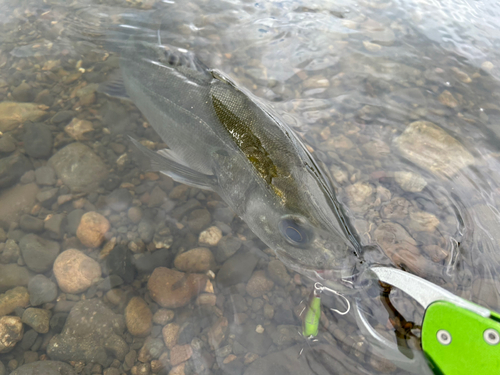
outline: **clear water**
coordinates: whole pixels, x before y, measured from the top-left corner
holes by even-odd
[[[102,160],[113,183],[104,182],[78,196],[62,181],[47,186],[35,181],[43,191],[58,188],[56,197],[72,195],[66,203],[63,198],[34,203],[27,211],[42,221],[61,213],[65,220],[58,236],[45,227],[38,235],[58,241],[62,250],[75,247],[105,265],[99,254],[110,239],[132,250],[135,260],[158,251],[156,243],[163,239],[171,258],[158,266],[174,267],[172,260],[177,253],[197,247],[199,232],[214,224],[244,243],[239,252],[260,250],[255,270],[267,271],[273,255],[238,218],[221,219],[215,211],[225,206],[216,195],[191,188],[184,191],[171,181],[144,174],[136,162],[124,134],[131,134],[155,142],[162,142],[133,105],[96,93],[86,96],[77,90],[103,82],[117,66],[116,56],[103,45],[99,32],[112,23],[139,27],[139,32],[158,34],[161,42],[194,51],[204,63],[227,74],[237,83],[274,108],[302,138],[331,175],[338,197],[364,245],[375,245],[377,250],[365,254],[369,262],[398,266],[431,281],[464,298],[499,311],[499,215],[500,27],[500,5],[493,1],[332,1],[314,2],[284,1],[254,2],[228,1],[110,1],[106,2],[0,1],[0,102],[23,101],[22,94],[13,92],[25,81],[31,88],[24,100],[48,104],[39,120],[48,126],[55,140],[48,156],[29,157],[33,170],[47,164],[48,157],[75,140],[64,128],[74,117],[91,121],[94,129],[81,139]],[[262,296],[250,297],[244,282],[225,288],[215,281],[216,306],[193,303],[174,309],[174,323],[184,328],[197,319],[203,322],[186,341],[195,353],[188,361],[170,370],[171,349],[162,348],[158,355],[126,365],[110,353],[99,371],[114,367],[121,373],[148,373],[164,360],[162,372],[250,374],[258,373],[345,374],[407,373],[389,362],[360,330],[352,312],[343,317],[324,309],[317,343],[308,341],[295,334],[301,330],[299,314],[313,287],[309,281],[288,270],[290,281],[284,285],[276,284]],[[58,302],[98,298],[122,317],[130,296],[142,296],[153,313],[159,309],[147,290],[149,271],[114,288],[125,294],[124,301],[114,305],[106,288],[71,294],[58,289]],[[93,249],[83,246],[66,224],[71,212],[78,209],[101,212],[112,223],[104,243]],[[128,205],[142,208],[144,216],[154,223],[155,238],[143,241],[144,248],[129,244],[140,238],[140,226],[127,215],[128,207],[115,211],[104,198],[120,186],[133,193]],[[397,341],[376,287],[364,292],[361,305],[373,326],[392,343]],[[405,320],[420,324],[424,310],[402,292],[391,291],[392,303]],[[11,137],[16,149],[3,152],[2,157],[24,152],[29,122],[19,121],[3,130],[3,137]],[[21,225],[19,215],[3,221],[6,237],[18,243],[29,231]],[[8,371],[29,361],[19,343],[13,350],[0,356]],[[207,337],[221,316],[228,319],[223,338],[214,346]],[[192,209],[207,208],[210,219],[203,227],[194,229]],[[145,338],[124,333],[129,349],[140,351]],[[94,364],[75,357],[70,364],[90,373]],[[17,178],[5,185],[0,201],[14,184],[26,185],[30,177]],[[162,324],[155,323],[149,337],[162,339]],[[154,189],[164,191],[160,204],[150,204]],[[339,308],[343,301],[327,296],[323,304]],[[46,345],[40,346],[30,358],[46,358]],[[190,198],[198,201],[197,206],[179,214]],[[58,303],[50,301],[40,307],[56,313]],[[1,262],[26,264],[21,255]],[[44,103],[38,94],[47,89],[52,99]],[[45,343],[57,332],[52,328],[43,335]],[[216,276],[225,259],[216,262],[213,271]],[[41,273],[56,282],[51,268]],[[219,251],[217,245],[210,248],[215,255]],[[72,110],[66,119],[60,113]],[[23,314],[19,309],[9,315]]]

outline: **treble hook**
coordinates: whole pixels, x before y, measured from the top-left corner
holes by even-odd
[[[346,315],[350,310],[350,303],[348,299],[345,296],[330,288],[329,288],[318,282],[317,281],[314,285],[314,289],[320,293],[322,293],[326,291],[336,295],[342,298],[343,298],[347,305],[347,309],[343,312],[337,309],[331,308],[330,309],[330,310],[339,314],[340,315]]]

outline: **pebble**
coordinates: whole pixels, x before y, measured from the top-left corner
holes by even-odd
[[[58,177],[62,180],[64,184],[70,188],[73,193],[86,192],[94,191],[99,185],[108,175],[108,169],[101,160],[89,147],[79,142],[75,142],[68,145],[61,149],[49,159],[48,165],[52,167],[56,172]]]
[[[108,220],[102,215],[96,212],[92,211],[84,214],[81,218],[76,234],[81,243],[85,246],[94,248],[100,246],[104,240],[106,234],[110,228],[110,224]]]
[[[248,281],[259,260],[258,256],[249,251],[240,251],[228,259],[222,266],[217,274],[216,279],[217,283],[223,286],[230,286]]]
[[[6,242],[2,252],[0,254],[0,263],[8,264],[17,262],[20,255],[20,251],[19,247],[14,240],[10,239],[6,241]]]
[[[75,209],[68,214],[66,218],[66,232],[71,235],[75,235],[82,217],[85,212],[83,209]]]
[[[495,67],[493,63],[489,61],[485,61],[481,64],[481,68],[489,72],[490,71]]]
[[[26,124],[25,127],[26,131],[23,137],[23,143],[26,153],[30,156],[34,158],[42,158],[44,159],[50,156],[52,151],[53,141],[52,133],[47,125],[42,123],[35,123],[33,124]]]
[[[54,263],[53,271],[59,286],[65,293],[77,294],[87,290],[95,280],[101,277],[101,267],[96,261],[79,251],[74,249],[70,249],[60,253]]]
[[[156,324],[161,325],[165,325],[169,322],[173,320],[175,315],[174,311],[166,309],[158,309],[153,316],[153,322]]]
[[[125,246],[121,245],[116,245],[111,251],[106,258],[106,262],[107,272],[111,275],[119,276],[124,282],[129,284],[133,282],[136,274],[136,270],[133,264],[133,258],[132,254]]]
[[[284,265],[281,261],[277,260],[271,260],[268,265],[268,272],[269,276],[273,281],[282,286],[285,286],[290,282],[291,278],[288,273],[285,266]]]
[[[452,108],[456,108],[459,104],[455,97],[454,97],[450,91],[446,90],[445,89],[438,97],[438,101],[445,106]]]
[[[246,291],[251,297],[255,298],[260,297],[271,290],[274,286],[274,282],[267,278],[265,271],[257,270],[252,275],[246,286]]]
[[[409,224],[409,228],[414,231],[420,231],[431,232],[435,231],[440,222],[438,218],[434,215],[430,213],[425,211],[415,210],[410,210],[410,218],[411,220]]]
[[[23,267],[16,264],[8,264],[6,265],[0,264],[0,293],[8,290],[17,286],[27,286],[30,278],[31,274],[26,267]]]
[[[64,131],[72,138],[78,141],[88,140],[86,134],[94,130],[92,122],[76,118],[73,119],[69,124],[64,127]]]
[[[141,221],[143,215],[140,207],[132,207],[128,210],[127,215],[131,222],[135,224]]]
[[[346,187],[346,193],[348,196],[351,203],[355,206],[360,206],[368,203],[373,194],[374,190],[371,184],[362,182],[357,182],[356,184],[350,185]]]
[[[94,299],[81,301],[75,304],[70,313],[67,319],[62,333],[54,335],[50,340],[47,347],[47,353],[50,358],[62,361],[81,361],[98,363],[104,366],[109,365],[108,356],[117,358],[119,361],[123,361],[129,350],[128,346],[122,336],[125,326],[123,316],[116,314],[99,300]]]
[[[474,158],[461,143],[435,124],[425,121],[418,121],[410,124],[400,136],[395,139],[394,143],[404,157],[419,166],[436,174],[446,177],[451,177],[461,169],[474,164]]]
[[[147,336],[151,332],[152,324],[152,315],[151,311],[145,301],[141,298],[136,296],[131,299],[127,305],[125,312],[125,319],[127,328],[130,333],[134,336]]]
[[[231,236],[233,235],[229,235],[221,238],[219,242],[215,253],[217,262],[222,263],[237,252],[240,248],[243,242],[237,237]]]
[[[170,323],[163,327],[162,332],[163,338],[165,345],[168,349],[172,349],[177,343],[179,336],[180,330],[180,326],[174,323]]]
[[[37,332],[43,334],[47,333],[49,330],[49,325],[51,316],[51,312],[49,310],[37,308],[30,307],[23,312],[22,318],[22,322],[32,328]]]
[[[216,226],[212,226],[200,233],[198,241],[201,246],[215,246],[218,244],[222,237],[222,233],[220,229]]]
[[[209,225],[211,221],[211,217],[210,212],[206,209],[195,209],[189,214],[187,224],[190,229],[195,233],[198,233]]]
[[[0,139],[0,152],[3,153],[10,153],[16,150],[16,140],[8,133],[3,135]]]
[[[34,94],[31,87],[28,83],[24,82],[12,90],[12,96],[16,101],[21,102],[32,102],[34,99]]]
[[[186,344],[187,345],[179,345],[175,346],[171,349],[170,356],[170,361],[172,366],[176,366],[183,362],[184,362],[190,359],[193,353],[193,351],[190,345]]]
[[[273,343],[271,338],[265,329],[261,334],[256,330],[258,325],[254,322],[249,320],[243,325],[243,329],[240,335],[238,336],[237,341],[246,348],[248,352],[255,353],[259,355],[264,355],[268,354],[268,349]]]
[[[18,182],[23,175],[29,170],[33,168],[31,163],[24,155],[17,153],[0,159],[0,188],[4,188],[9,187]]]
[[[44,221],[44,229],[50,234],[52,238],[60,239],[62,236],[62,227],[65,216],[64,214],[55,214],[51,216],[51,217]]]
[[[363,45],[366,49],[367,51],[372,52],[377,52],[381,50],[382,48],[382,46],[378,44],[369,42],[370,41],[363,41]]]
[[[167,195],[159,186],[155,186],[151,192],[148,203],[148,207],[156,207],[162,205],[167,199]]]
[[[36,104],[41,104],[51,107],[54,101],[54,96],[52,95],[48,89],[44,89],[37,94],[34,100]]]
[[[37,218],[27,214],[23,215],[22,215],[19,221],[19,225],[22,230],[29,233],[30,232],[34,232],[38,233],[42,231],[44,227],[44,223],[43,220]]]
[[[4,316],[0,318],[0,353],[4,353],[8,352],[22,339],[24,330],[23,325],[20,318],[16,316]]]
[[[177,308],[187,305],[190,301],[193,298],[204,289],[208,279],[205,275],[199,274],[186,274],[164,267],[157,267],[154,271],[148,281],[147,286],[152,298],[162,307],[171,308]]]
[[[115,190],[106,197],[105,202],[108,207],[115,211],[119,212],[127,210],[130,206],[133,198],[130,192],[126,189],[121,188]]]
[[[31,103],[21,103],[4,101],[0,103],[0,131],[3,132],[9,131],[14,129],[21,124],[30,121],[35,122],[42,118],[46,113],[43,106]]]
[[[38,361],[27,364],[25,364],[14,371],[9,375],[36,375],[40,374],[49,375],[76,375],[75,369],[70,365],[66,363],[57,361],[47,360]]]
[[[394,173],[395,180],[400,187],[404,190],[408,192],[420,192],[427,186],[427,181],[419,174],[413,172],[405,171],[398,171]]]
[[[41,167],[36,169],[35,171],[35,175],[36,181],[38,185],[46,186],[50,186],[55,185],[57,181],[56,178],[56,174],[53,168],[47,166],[43,166]]]
[[[214,257],[212,253],[209,249],[202,247],[192,249],[180,254],[175,258],[174,265],[178,270],[190,273],[202,273],[215,268],[215,261]]]
[[[31,270],[37,273],[42,273],[47,271],[52,268],[53,263],[59,254],[60,246],[58,242],[45,239],[34,234],[30,234],[23,236],[19,243],[20,250],[27,267]]]
[[[39,274],[31,278],[28,284],[28,289],[31,306],[38,306],[45,303],[51,302],[55,300],[57,296],[57,288],[56,284],[49,279],[43,275]]]
[[[19,286],[9,290],[5,293],[0,295],[0,316],[8,315],[8,314],[12,313],[15,309],[19,307],[23,308],[29,305],[29,296],[28,291],[24,286]]]
[[[141,220],[138,226],[138,231],[140,239],[146,243],[148,243],[152,241],[154,235],[155,229],[152,223],[148,220]]]
[[[150,336],[146,338],[144,344],[138,354],[138,360],[143,363],[151,361],[153,359],[158,359],[161,354],[164,350],[164,344],[162,339],[157,338],[153,338]]]
[[[26,185],[16,186],[7,190],[2,191],[0,195],[0,222],[8,226],[11,224],[9,223],[18,221],[20,216],[24,213],[30,212],[36,201],[36,196],[39,191],[38,187],[34,182]]]

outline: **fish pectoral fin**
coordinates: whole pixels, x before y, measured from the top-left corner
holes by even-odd
[[[216,184],[216,180],[215,176],[201,173],[181,164],[178,162],[172,159],[170,155],[167,156],[164,152],[159,153],[151,150],[144,146],[134,138],[129,136],[130,140],[139,151],[148,159],[149,165],[151,170],[160,172],[170,177],[176,181],[190,186],[206,190],[215,190]]]
[[[100,84],[97,91],[105,94],[111,97],[127,100],[131,100],[127,93],[122,76],[120,70],[117,70],[110,74],[108,80]]]

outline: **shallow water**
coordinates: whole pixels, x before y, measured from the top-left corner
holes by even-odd
[[[0,2],[0,221],[0,293],[0,315],[19,317],[0,321],[0,334],[7,324],[22,332],[0,356],[0,375],[31,362],[49,359],[70,363],[76,373],[133,374],[166,373],[261,374],[265,373],[336,374],[407,373],[383,357],[359,330],[352,312],[343,317],[324,308],[317,343],[302,339],[300,313],[312,290],[312,282],[284,267],[215,194],[179,185],[169,178],[143,170],[125,136],[130,134],[160,149],[162,142],[133,104],[108,97],[96,91],[99,83],[105,82],[118,66],[118,58],[104,41],[101,33],[112,25],[125,24],[161,42],[194,51],[204,63],[223,72],[274,109],[295,129],[331,176],[338,197],[362,244],[373,249],[363,254],[367,262],[398,266],[462,296],[499,312],[499,207],[500,33],[498,23],[500,7],[496,2],[375,1],[367,2],[221,2],[120,1],[98,2]],[[380,334],[396,343],[393,327],[375,286],[363,292],[360,304]],[[393,289],[390,298],[404,320],[421,324],[423,309],[403,293]],[[343,300],[326,295],[323,305],[343,309]],[[164,295],[168,280],[175,287]],[[184,276],[160,267],[187,272]],[[98,323],[84,314],[99,316]]]

